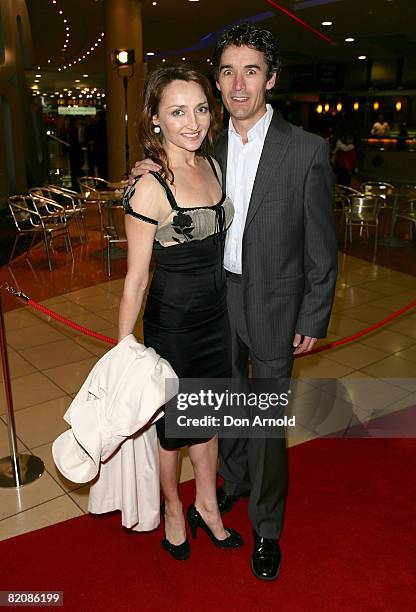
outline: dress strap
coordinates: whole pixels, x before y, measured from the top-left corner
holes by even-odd
[[[214,174],[218,181],[221,186],[222,186],[222,184],[219,178],[215,165],[211,156],[206,156],[206,158],[210,165],[212,169]]]
[[[166,193],[167,198],[172,208],[172,209],[177,210],[178,206],[175,198],[172,191],[169,186],[167,182],[159,173],[153,171],[149,171],[154,177],[161,185],[164,189]]]

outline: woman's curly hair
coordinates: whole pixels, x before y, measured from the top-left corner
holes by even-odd
[[[220,129],[219,113],[209,79],[188,64],[166,64],[151,72],[145,83],[143,101],[143,107],[139,123],[139,136],[140,142],[144,149],[144,154],[162,167],[161,175],[172,183],[174,178],[169,166],[169,160],[163,145],[163,133],[155,134],[152,117],[158,114],[158,109],[165,87],[175,80],[190,82],[194,82],[200,85],[207,99],[211,121],[208,132],[197,154],[204,155],[209,155],[213,152],[215,136]]]

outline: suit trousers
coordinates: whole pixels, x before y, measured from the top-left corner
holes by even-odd
[[[249,492],[249,515],[254,529],[262,537],[278,539],[281,533],[283,521],[288,477],[287,472],[287,455],[285,438],[263,438],[220,439],[219,449],[220,465],[220,473],[224,479],[224,489],[227,494],[238,495]],[[227,298],[232,340],[232,374],[234,378],[247,378],[249,374],[248,363],[249,355],[251,359],[253,378],[271,378],[275,379],[290,378],[293,362],[293,355],[266,361],[259,359],[251,350],[244,316],[241,277],[227,273]],[[255,315],[261,318],[261,311]]]

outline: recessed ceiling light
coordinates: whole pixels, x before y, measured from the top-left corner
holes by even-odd
[[[163,57],[162,62],[165,63],[166,61],[165,57],[164,59]]]
[[[146,55],[149,56],[153,56],[156,54],[153,52],[147,52]]]
[[[86,74],[81,75],[85,78],[89,78],[87,77],[90,75]]]
[[[355,38],[351,37],[347,37],[346,39],[345,37],[345,42],[354,42],[355,40]]]
[[[186,59],[186,57],[182,57],[182,61],[185,61]]]
[[[37,78],[41,78],[42,75],[40,74],[36,74],[35,77]]]
[[[200,0],[189,0],[189,2],[197,2]]]
[[[79,79],[74,79],[76,80],[73,82],[78,83],[81,81]]]
[[[358,56],[359,61],[360,60],[364,60],[367,59],[366,55],[362,55]]]
[[[37,80],[34,80],[34,83],[38,83],[41,81]]]
[[[323,26],[332,26],[333,24],[333,22],[331,21],[322,21],[321,24]]]
[[[153,4],[151,5],[156,6],[157,4],[157,2],[155,1],[151,3]]]

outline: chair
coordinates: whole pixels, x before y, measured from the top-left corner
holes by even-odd
[[[36,196],[45,197],[64,207],[66,216],[69,221],[74,220],[77,226],[80,242],[87,241],[88,237],[85,220],[83,212],[83,206],[80,202],[79,194],[70,190],[52,185],[47,185],[49,186],[30,188],[29,193]],[[82,236],[81,229],[81,223],[82,227],[84,236]],[[77,196],[78,194],[77,203],[75,202]]]
[[[375,196],[381,198],[384,202],[379,203],[381,208],[386,208],[391,206],[387,201],[387,197],[394,195],[395,188],[391,183],[373,181],[369,181],[361,184],[363,195],[370,196]]]
[[[355,195],[359,196],[363,196],[364,194],[350,187],[338,184],[335,184],[334,199],[334,210],[335,216],[340,220],[337,221],[338,235],[340,239],[343,231],[343,222],[345,219],[345,210],[349,205],[349,197]]]
[[[111,245],[124,243],[127,244],[127,238],[124,225],[124,207],[119,204],[107,206],[108,218],[108,223],[104,227],[103,237],[106,242],[107,267],[107,271],[109,278],[111,275]]]
[[[409,221],[410,225],[410,236],[413,240],[413,226],[416,225],[416,199],[410,199],[399,204],[398,217],[399,218]]]
[[[378,242],[379,215],[380,205],[382,201],[379,197],[373,196],[353,196],[349,198],[349,204],[344,208],[345,220],[345,227],[344,250],[346,250],[347,236],[349,229],[350,243],[352,243],[352,230],[353,226],[359,226],[361,231],[364,227],[369,240],[369,227],[375,227],[374,255],[376,254]]]
[[[83,201],[86,206],[93,205],[97,207],[100,220],[100,230],[102,238],[104,238],[104,231],[103,208],[105,204],[102,199],[100,199],[99,191],[107,191],[112,189],[112,184],[107,180],[97,177],[84,176],[78,179],[78,183]]]
[[[23,235],[32,235],[32,239],[26,254],[27,258],[37,235],[43,238],[48,261],[49,270],[53,271],[50,253],[53,248],[52,242],[54,238],[63,236],[65,241],[66,247],[71,253],[72,261],[74,259],[68,224],[63,207],[53,201],[46,198],[34,195],[16,195],[8,199],[9,208],[18,233],[17,233],[8,264],[12,261],[19,238]]]

